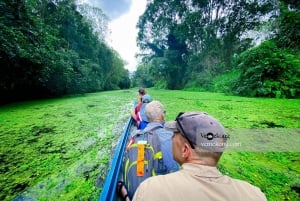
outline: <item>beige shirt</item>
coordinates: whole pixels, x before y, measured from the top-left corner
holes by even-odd
[[[265,201],[267,200],[264,194],[260,190],[260,189],[244,181],[234,179],[224,175],[222,175],[216,167],[212,167],[193,164],[183,164],[181,170],[170,174],[152,177],[141,183],[134,196],[133,201],[147,201],[145,200],[154,201]]]

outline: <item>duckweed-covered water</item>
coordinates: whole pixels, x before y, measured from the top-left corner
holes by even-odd
[[[130,111],[137,96],[135,91],[118,91],[114,92],[107,92],[60,99],[46,100],[12,104],[0,108],[0,186],[1,190],[0,200],[12,200],[16,201],[31,200],[98,200],[108,168],[110,157],[115,146],[130,115]]]

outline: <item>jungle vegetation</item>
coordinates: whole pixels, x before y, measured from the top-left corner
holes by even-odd
[[[75,0],[1,0],[0,3],[0,75],[0,89],[1,103],[27,99],[57,96],[107,90],[128,88],[130,86],[129,73],[124,67],[124,61],[120,58],[119,54],[105,43],[105,38],[107,31],[107,18],[100,9],[94,8],[87,5],[76,6]]]
[[[299,52],[300,36],[300,1],[288,0],[253,0],[249,1],[241,0],[220,0],[216,1],[200,0],[191,0],[187,1],[177,0],[154,0],[148,2],[146,10],[140,18],[137,26],[139,29],[137,41],[142,53],[139,55],[143,62],[138,66],[134,79],[134,84],[149,87],[155,86],[159,88],[180,89],[222,92],[244,96],[259,97],[295,98],[300,96],[300,56]]]
[[[85,4],[77,5],[75,0],[0,0],[0,43],[0,89],[1,103],[27,99],[48,97],[126,88],[133,86],[155,87],[159,88],[222,92],[244,96],[290,98],[298,98],[300,93],[299,73],[300,69],[299,53],[300,31],[300,2],[292,0],[253,0],[249,1],[241,0],[221,0],[217,1],[197,0],[184,1],[180,0],[158,0],[148,1],[146,10],[137,23],[138,32],[137,43],[141,50],[138,56],[142,59],[131,81],[123,60],[116,51],[104,42],[108,32],[108,18],[99,8],[95,8]]]

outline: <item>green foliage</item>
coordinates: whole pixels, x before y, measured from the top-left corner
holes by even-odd
[[[156,0],[149,1],[145,12],[140,18],[138,24],[139,29],[137,42],[143,53],[143,59],[147,61],[159,60],[168,62],[160,62],[164,67],[165,72],[161,72],[160,65],[153,66],[159,70],[154,71],[155,81],[161,82],[161,76],[166,82],[167,89],[179,89],[194,86],[207,89],[211,87],[212,77],[231,69],[231,57],[250,47],[252,39],[246,36],[248,32],[256,29],[263,23],[264,19],[269,19],[269,16],[276,16],[277,7],[275,1],[233,1],[229,0],[215,1],[201,1]]]
[[[185,86],[185,90],[190,90],[198,88],[201,91],[206,91],[210,90],[212,81],[212,76],[210,71],[203,71],[205,72],[197,73],[192,73],[189,80]]]
[[[156,82],[155,83],[154,88],[159,89],[166,89],[167,88],[167,84],[166,81],[162,81],[164,80]]]
[[[239,70],[233,70],[219,75],[215,77],[214,77],[212,85],[212,91],[217,92],[222,92],[228,94],[233,94],[233,92],[231,90],[231,86],[236,84],[241,74],[241,71]]]
[[[277,36],[276,38],[279,46],[285,48],[292,48],[298,50],[299,50],[300,38],[300,12],[296,10],[289,10],[287,5],[283,4],[281,6],[281,13],[282,13],[278,20],[278,24],[279,24]],[[289,5],[293,7],[293,4]]]
[[[143,51],[143,59],[156,65],[150,66],[153,84],[161,86],[164,82],[167,89],[183,89],[197,91],[209,90],[247,96],[255,96],[285,98],[292,98],[299,97],[299,29],[299,4],[294,1],[285,0],[279,1],[220,1],[193,1],[189,2],[172,0],[173,1],[149,1],[145,13],[141,16],[138,24],[139,32],[137,42]],[[256,48],[250,49],[256,42],[267,37],[269,41]],[[252,33],[261,33],[266,29],[270,30],[269,26],[273,29],[261,37],[255,38]]]
[[[145,63],[147,64],[139,65],[136,70],[134,76],[132,80],[133,80],[133,86],[141,86],[149,88],[154,86],[154,80],[153,75],[151,71],[153,70],[151,64],[149,63]],[[159,79],[158,76],[157,79]]]
[[[105,32],[100,29],[106,29],[106,19],[104,15],[96,9],[90,8],[91,13],[98,14],[102,21],[101,26],[94,31],[91,22],[86,17],[79,13],[74,0],[67,0],[59,1],[55,3],[51,1],[0,1],[0,41],[1,45],[0,50],[0,89],[1,103],[23,99],[42,97],[56,96],[68,94],[90,92],[113,89],[125,88],[129,88],[129,78],[128,73],[124,68],[124,63],[117,53],[105,44],[102,39],[95,33]],[[87,5],[84,9],[87,14]]]
[[[235,67],[242,70],[241,76],[237,82],[233,87],[233,91],[238,95],[249,96],[276,97],[278,98],[282,97],[293,98],[300,96],[300,84],[299,80],[300,74],[300,62],[299,55],[292,54],[287,50],[279,49],[273,41],[268,41],[263,43],[259,46],[242,53],[239,57]]]

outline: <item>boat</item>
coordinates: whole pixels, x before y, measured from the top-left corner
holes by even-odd
[[[121,171],[123,158],[125,151],[127,143],[129,137],[131,132],[135,129],[135,126],[133,126],[133,121],[134,121],[132,117],[130,117],[127,122],[123,130],[122,134],[120,138],[112,159],[111,162],[109,171],[106,177],[104,185],[100,196],[99,201],[115,201],[120,200],[120,199],[116,192],[117,183],[120,178],[122,178]]]

